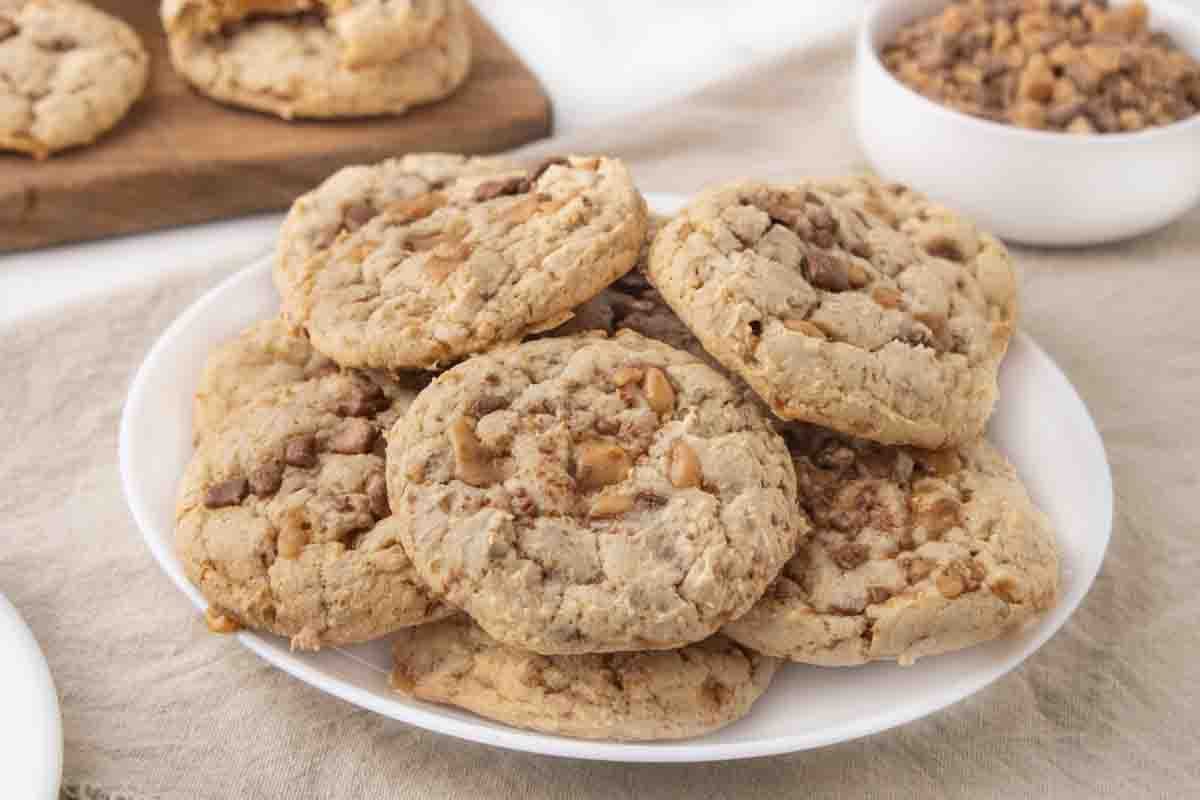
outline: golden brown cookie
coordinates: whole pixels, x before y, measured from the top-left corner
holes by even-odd
[[[137,34],[124,22],[84,3],[73,0],[0,0],[0,150],[14,150],[43,158],[61,149],[90,143],[119,122],[142,93],[147,81],[149,58]]]
[[[397,520],[391,515],[386,486],[382,431],[402,413],[417,387],[376,380],[357,373],[339,372],[270,390],[232,414],[219,429],[203,437],[182,480],[177,506],[176,546],[185,572],[219,614],[236,623],[290,637],[294,648],[311,649],[366,640],[449,613],[422,586],[398,538]]]
[[[551,654],[674,648],[703,639],[752,607],[793,551],[808,525],[795,501],[794,472],[784,443],[754,403],[698,358],[625,330],[612,338],[587,336],[539,340],[477,356],[444,373],[417,397],[404,419],[389,432],[388,481],[402,539],[423,579],[451,604],[468,612],[492,637],[516,647]]]
[[[785,432],[795,460],[801,505],[811,518],[814,531],[753,610],[724,628],[725,634],[758,651],[797,661],[828,666],[854,665],[877,659],[896,659],[906,665],[924,656],[956,650],[1005,635],[1033,621],[1055,604],[1059,585],[1058,559],[1053,531],[1047,518],[1034,506],[1011,465],[985,440],[940,451],[884,446],[847,437],[810,425],[791,425]]]
[[[901,186],[863,177],[780,185],[752,182],[728,184],[706,192],[666,226],[652,246],[647,275],[712,356],[748,383],[780,418],[802,420],[883,443],[939,447],[971,442],[981,434],[994,405],[998,368],[1016,323],[1016,293],[1013,266],[1002,244],[964,219]]]
[[[295,331],[280,317],[255,323],[214,349],[208,356],[193,403],[193,437],[196,442],[206,433],[216,429],[235,410],[245,405],[268,389],[301,382],[338,369],[335,364],[314,350],[306,337]]]
[[[163,0],[161,12],[174,68],[199,91],[221,102],[272,113],[287,119],[298,117],[325,118],[401,114],[414,106],[442,99],[459,87],[469,74],[472,50],[466,8],[462,0]]]
[[[529,171],[500,160],[425,154],[340,171],[315,190],[297,200],[283,226],[275,275],[288,319],[306,328],[315,347],[345,367],[433,368],[561,324],[579,306],[633,266],[646,233],[646,207],[626,168],[616,159],[575,157],[555,159]]]
[[[779,663],[718,635],[679,650],[601,654],[542,656],[497,642],[463,614],[446,620],[402,631],[395,640],[392,684],[400,693],[414,698],[461,707],[488,718],[522,728],[578,738],[623,741],[649,741],[688,738],[712,732],[746,715],[755,701],[766,691]]]

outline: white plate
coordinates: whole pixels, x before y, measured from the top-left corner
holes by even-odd
[[[285,639],[251,632],[237,634],[241,643],[274,665],[323,690],[380,714],[434,731],[501,747],[559,756],[616,761],[708,761],[768,755],[816,747],[873,733],[924,716],[972,694],[1016,667],[1060,628],[1082,599],[1098,571],[1110,536],[1112,505],[1111,479],[1102,443],[1085,406],[1061,372],[1028,336],[1017,334],[1002,369],[1000,401],[988,435],[1016,465],[1037,503],[1048,513],[1057,530],[1063,566],[1062,602],[1043,621],[1015,636],[961,652],[922,660],[914,669],[881,663],[855,669],[831,669],[788,664],[747,718],[709,736],[681,742],[654,744],[598,743],[521,731],[458,710],[400,698],[388,689],[389,647],[387,640],[312,654],[290,652]],[[252,322],[276,314],[279,301],[271,280],[269,260],[263,259],[225,280],[183,313],[155,344],[133,380],[121,423],[120,456],[123,485],[133,515],[159,564],[200,610],[207,604],[184,576],[173,548],[173,512],[176,484],[190,456],[191,397],[208,350]],[[654,208],[670,212],[681,204],[677,196],[650,197]]]
[[[55,800],[58,796],[62,765],[62,729],[57,695],[48,667],[35,639],[14,606],[0,593],[0,782],[5,786],[4,797]]]

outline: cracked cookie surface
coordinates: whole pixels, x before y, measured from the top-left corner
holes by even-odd
[[[793,424],[785,434],[795,459],[800,503],[812,519],[813,533],[752,611],[724,628],[726,635],[761,652],[801,662],[829,666],[854,665],[877,659],[897,659],[904,665],[922,657],[964,648],[1021,628],[1055,605],[1059,582],[1058,555],[1050,522],[1033,504],[1011,465],[985,440],[941,451],[878,445],[803,424]]]
[[[211,351],[205,363],[193,404],[193,440],[198,441],[206,432],[214,430],[235,410],[244,406],[268,389],[302,382],[337,370],[337,365],[313,349],[306,337],[293,331],[283,319],[275,318],[255,323]]]
[[[404,113],[410,107],[448,97],[466,78],[470,69],[472,49],[466,9],[462,0],[163,0],[161,12],[174,68],[200,91],[219,101],[289,117],[323,118]]]
[[[293,648],[306,649],[363,641],[450,613],[422,586],[399,540],[386,489],[383,430],[403,412],[419,387],[348,372],[339,372],[270,390],[239,410],[201,441],[182,479],[176,510],[176,545],[185,573],[222,617],[291,638]]]
[[[554,326],[634,265],[646,230],[646,207],[622,163],[606,158],[553,159],[530,171],[501,160],[424,154],[343,170],[297,201],[284,224],[274,275],[288,319],[306,327],[316,348],[346,367],[432,368]]]
[[[498,643],[463,614],[435,623],[402,631],[395,640],[392,685],[401,693],[418,699],[457,706],[512,726],[579,738],[633,741],[680,739],[712,732],[744,716],[768,687],[779,662],[717,635],[679,650],[625,653],[543,656]]]
[[[41,158],[65,148],[89,143],[117,124],[143,92],[147,78],[149,58],[137,34],[122,21],[88,5],[72,0],[0,0],[0,150],[15,150]]]
[[[388,437],[388,483],[403,542],[421,575],[436,594],[469,613],[491,636],[508,644],[546,654],[674,648],[703,639],[751,607],[790,556],[808,524],[795,501],[795,476],[786,447],[756,405],[697,358],[625,330],[612,339],[597,335],[531,341],[472,358],[440,376],[422,392]]]
[[[248,19],[308,14],[319,16],[341,44],[341,61],[344,66],[353,69],[394,60],[406,53],[429,45],[434,41],[438,28],[450,13],[461,13],[461,9],[449,0],[163,0],[162,16],[169,26],[168,33],[183,36],[212,36]]]
[[[903,187],[866,177],[779,185],[750,182],[719,186],[705,193],[667,225],[652,246],[647,274],[674,311],[686,322],[710,353],[758,392],[780,418],[804,420],[872,440],[934,448],[971,441],[980,435],[995,402],[997,371],[1016,323],[1016,282],[1011,262],[1001,242],[944,208]]]

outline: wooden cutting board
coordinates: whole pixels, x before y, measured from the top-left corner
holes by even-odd
[[[551,129],[551,104],[535,77],[475,11],[471,11],[475,58],[470,78],[452,97],[398,117],[319,122],[287,122],[267,115],[223,106],[193,92],[170,66],[155,0],[95,0],[95,4],[135,25],[152,57],[152,75],[145,95],[118,127],[90,146],[67,151],[40,163],[21,155],[0,154],[0,252],[159,228],[287,207],[293,199],[343,165],[377,161],[390,156],[424,150],[476,153],[499,152],[548,135]]]

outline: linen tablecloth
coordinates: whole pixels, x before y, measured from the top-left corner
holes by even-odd
[[[1200,213],[1194,212],[1168,228],[1122,245],[1067,251],[1013,250],[1024,271],[1021,323],[1063,367],[1094,413],[1110,457],[1117,492],[1114,536],[1102,574],[1072,621],[1020,669],[951,709],[895,730],[817,751],[724,764],[632,765],[574,762],[502,751],[424,732],[350,706],[269,667],[229,638],[209,635],[194,610],[154,564],[122,502],[116,459],[117,419],[131,375],[157,334],[196,296],[240,264],[216,263],[205,273],[172,277],[0,331],[0,588],[25,615],[46,653],[61,696],[65,731],[65,798],[399,798],[888,797],[1185,797],[1200,794],[1200,575],[1197,539],[1200,522]],[[851,53],[848,40],[841,39],[772,62],[667,106],[534,148],[529,155],[598,151],[626,158],[644,190],[693,192],[711,181],[747,176],[780,179],[861,169],[847,110]]]

